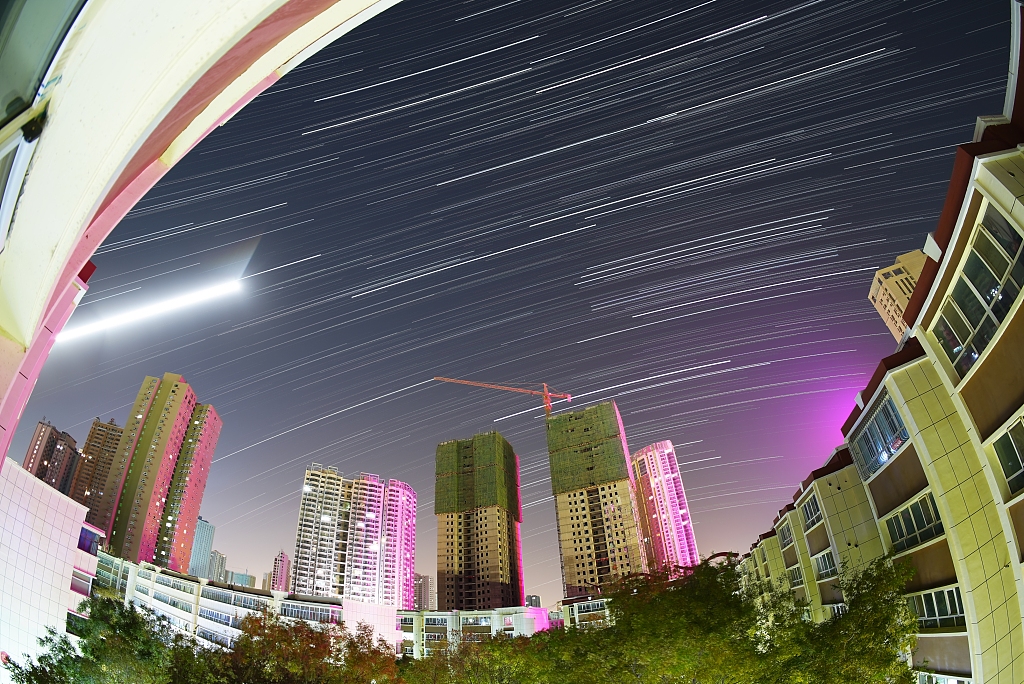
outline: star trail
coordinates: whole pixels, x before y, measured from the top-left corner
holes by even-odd
[[[497,428],[522,458],[526,591],[557,601],[560,579],[542,409],[531,397],[430,381],[436,375],[500,383],[546,383],[574,397],[555,411],[616,399],[633,451],[662,438],[675,442],[702,553],[739,550],[766,528],[808,470],[821,464],[841,441],[839,428],[880,358],[896,345],[867,299],[872,272],[920,245],[937,220],[957,144],[970,139],[976,115],[1002,111],[1010,24],[1003,0],[589,2],[404,0],[297,67],[195,148],[131,211],[93,258],[99,268],[69,330],[228,281],[243,283],[236,294],[56,346],[22,420],[11,454],[19,457],[42,416],[82,440],[93,417],[123,421],[143,376],[179,371],[225,420],[201,514],[218,526],[215,541],[233,569],[265,572],[279,548],[292,552],[302,472],[311,461],[408,481],[419,494],[417,569],[434,575],[433,464],[436,443]]]

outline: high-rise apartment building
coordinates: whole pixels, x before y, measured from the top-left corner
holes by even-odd
[[[295,552],[292,562],[292,591],[297,594],[341,597],[360,602],[393,605],[403,609],[413,604],[413,584],[412,564],[415,554],[415,493],[407,484],[393,480],[384,483],[378,476],[364,473],[356,478],[345,478],[334,468],[313,464],[305,473],[297,527]]]
[[[446,441],[438,445],[436,452],[435,509],[438,523],[437,560],[438,582],[438,604],[440,610],[478,610],[523,605],[524,594],[520,527],[522,519],[518,457],[509,442],[496,432],[475,435],[472,439]]]
[[[285,592],[289,591],[290,577],[290,558],[282,551],[277,554],[274,560],[272,572],[269,575],[269,585],[267,589]]]
[[[47,422],[41,421],[37,425],[23,462],[23,468],[62,493],[68,495],[79,461],[79,456],[75,440],[66,432],[62,432]]]
[[[38,479],[45,480],[47,470],[61,432],[47,422],[40,420],[35,429],[21,467]]]
[[[927,257],[921,250],[915,250],[897,257],[895,264],[877,271],[871,285],[868,297],[897,341],[901,340],[908,327],[903,316],[915,287],[924,267]]]
[[[634,477],[638,521],[649,570],[671,570],[678,567],[689,567],[699,564],[699,557],[674,447],[671,441],[661,441],[646,447],[633,454],[630,459]]]
[[[616,404],[610,401],[577,411],[561,413],[547,418],[546,431],[562,566],[564,596],[572,597],[592,594],[624,575],[647,571],[646,557],[641,545],[626,436]]]
[[[414,610],[436,610],[436,594],[434,584],[434,580],[431,575],[414,574]]]
[[[207,574],[205,576],[208,580],[219,582],[224,582],[226,574],[226,556],[218,551],[214,549],[210,554],[208,564]]]
[[[393,479],[388,481],[384,498],[384,516],[382,545],[384,549],[381,596],[380,603],[387,605],[393,605],[405,610],[411,609],[414,603],[414,598],[417,496],[411,486],[405,483]]]
[[[53,451],[44,481],[59,492],[66,495],[70,492],[74,477],[80,461],[80,456],[73,438],[66,433],[62,432]]]
[[[103,488],[123,432],[113,419],[105,423],[96,418],[93,422],[85,442],[82,447],[80,460],[69,495],[74,500],[90,509],[87,515],[87,522],[96,525],[94,511],[96,500],[95,493]]]
[[[212,545],[216,527],[209,522],[205,520],[200,516],[197,520],[188,567],[188,574],[197,577],[208,577],[209,564],[212,551]]]
[[[237,586],[254,588],[256,583],[256,576],[243,572],[225,570],[224,575],[224,583]]]
[[[526,595],[525,600],[525,607],[542,607],[541,597],[538,595]]]
[[[198,404],[194,392],[180,375],[168,372],[162,378],[146,377],[131,410],[103,489],[97,495],[97,526],[107,531],[111,550],[116,555],[134,562],[147,561],[178,571],[187,570],[202,495],[221,426],[220,418],[211,406]]]

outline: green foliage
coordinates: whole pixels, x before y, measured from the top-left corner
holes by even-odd
[[[75,645],[67,636],[52,633],[42,640],[46,650],[36,661],[6,666],[17,684],[152,684],[701,684],[910,684],[914,677],[901,658],[913,648],[917,624],[902,592],[914,571],[885,557],[838,580],[849,611],[819,624],[803,619],[805,611],[788,590],[766,584],[744,587],[736,562],[704,563],[686,570],[626,578],[609,594],[613,625],[603,629],[550,630],[533,637],[449,644],[423,659],[395,661],[391,646],[362,624],[352,633],[333,625],[316,625],[266,614],[247,617],[241,624],[242,634],[232,650],[201,647],[192,637],[174,636],[167,622],[110,598],[92,598],[86,606],[91,618],[78,626],[81,638]]]

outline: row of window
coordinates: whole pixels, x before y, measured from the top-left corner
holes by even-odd
[[[933,330],[937,340],[960,378],[964,377],[990,342],[999,326],[1005,318],[1024,284],[1024,262],[1021,258],[1021,236],[991,203],[986,211],[963,269],[951,294],[945,303]]]

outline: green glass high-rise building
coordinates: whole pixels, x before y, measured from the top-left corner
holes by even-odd
[[[438,445],[436,452],[435,511],[438,521],[438,610],[472,610],[524,605],[524,595],[520,528],[522,519],[518,457],[509,442],[497,432],[488,432],[468,439],[447,441]]]
[[[609,401],[576,411],[561,413],[547,418],[546,428],[552,486],[555,503],[565,597],[583,596],[599,592],[602,587],[625,575],[647,571],[636,514],[637,509],[631,472],[628,466],[629,450],[621,418],[615,402]]]

